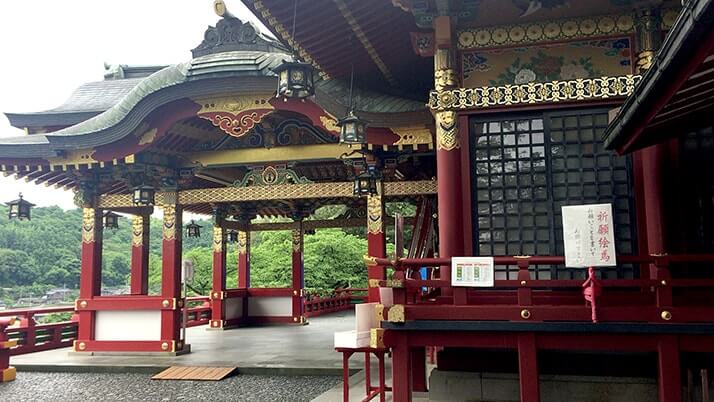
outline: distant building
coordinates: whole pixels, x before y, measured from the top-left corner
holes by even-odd
[[[72,299],[72,290],[67,288],[58,288],[48,291],[42,298],[45,303],[51,304],[66,301]]]

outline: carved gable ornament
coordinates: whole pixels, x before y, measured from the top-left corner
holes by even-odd
[[[251,22],[244,22],[229,14],[224,16],[215,26],[209,26],[204,34],[204,38],[200,45],[192,50],[192,56],[195,58],[211,54],[233,51],[257,51],[268,52],[283,51],[272,42],[265,39],[258,33],[258,29]]]

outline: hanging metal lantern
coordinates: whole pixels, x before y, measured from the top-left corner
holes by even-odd
[[[103,215],[103,220],[104,228],[111,229],[118,229],[119,215],[110,211],[108,211]]]
[[[353,194],[356,196],[363,196],[376,195],[378,194],[377,187],[377,176],[372,170],[368,170],[355,177]]]
[[[24,219],[31,220],[31,210],[35,205],[23,199],[22,193],[19,194],[19,199],[6,203],[9,208],[8,213],[8,218],[11,219],[26,220]]]
[[[227,241],[230,243],[236,243],[238,240],[238,232],[236,231],[228,231],[227,234]]]
[[[316,230],[314,229],[306,229],[304,232],[305,235],[314,235],[316,234]]]
[[[272,70],[278,75],[278,84],[277,95],[278,97],[302,99],[314,95],[314,75],[313,77],[314,68],[311,64],[297,61],[292,62],[288,61],[284,61],[281,65]]]
[[[354,114],[353,110],[350,110],[347,116],[337,122],[337,124],[340,128],[340,142],[348,144],[366,144],[366,134],[367,122],[361,119]]]
[[[186,224],[186,233],[187,237],[192,238],[197,238],[201,236],[200,230],[203,227],[197,224],[192,220],[187,226]]]
[[[133,201],[134,205],[141,206],[145,206],[154,205],[155,201],[155,190],[153,187],[143,184],[138,186],[133,189]]]

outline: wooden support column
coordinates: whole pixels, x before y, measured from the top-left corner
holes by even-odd
[[[237,283],[237,288],[250,288],[250,232],[246,230],[247,231],[239,231],[238,233],[237,252],[236,250],[237,258],[237,276],[238,274]]]
[[[382,199],[382,184],[380,181],[377,186],[379,192],[375,195],[369,195],[367,201],[367,227],[368,255],[372,257],[382,258],[386,258],[386,243],[384,225],[384,205]],[[368,279],[369,282],[386,279],[386,268],[381,265],[372,265],[367,267]],[[370,286],[368,292],[368,302],[379,302],[379,288]]]
[[[641,190],[644,198],[639,206],[644,206],[644,220],[646,235],[647,254],[662,254],[666,253],[664,202],[664,191],[663,186],[666,156],[668,152],[666,143],[662,143],[640,150],[637,160],[641,162],[642,181]],[[647,7],[637,10],[635,43],[637,52],[635,69],[638,74],[643,74],[651,67],[654,57],[662,42],[661,25],[661,10],[657,7]],[[650,265],[649,278],[655,278],[657,274],[656,266]]]
[[[180,338],[180,327],[181,311],[180,307],[184,302],[181,298],[181,266],[182,244],[182,209],[177,203],[177,193],[164,193],[163,218],[162,277],[161,295],[164,303],[174,308],[161,311],[161,332],[162,350],[173,352],[182,350],[184,345]]]
[[[659,402],[682,402],[682,387],[680,373],[680,356],[677,336],[672,335],[662,335],[658,341],[658,378]]]
[[[640,151],[640,159],[642,164],[643,180],[642,184],[644,196],[645,221],[647,241],[647,252],[650,254],[666,254],[664,203],[663,181],[664,163],[666,152],[666,144],[658,144],[644,149]],[[650,278],[655,278],[657,274],[656,268],[653,264],[650,268]]]
[[[412,377],[412,390],[418,392],[427,392],[426,363],[426,347],[416,347],[411,349],[410,353]]]
[[[531,333],[523,333],[518,335],[517,342],[518,347],[519,369],[520,393],[520,400],[523,402],[540,402],[539,375],[535,334]]]
[[[292,279],[291,283],[292,291],[292,318],[294,323],[304,323],[305,319],[303,310],[304,306],[303,302],[304,284],[304,240],[303,217],[301,216],[296,219],[299,223],[297,228],[293,229],[292,234]]]
[[[143,215],[135,215],[132,220],[132,243],[131,262],[130,285],[130,294],[135,295],[148,295],[148,289],[149,260],[150,246],[150,214]]]
[[[85,204],[83,211],[82,234],[81,262],[79,299],[92,299],[101,295],[102,242],[103,232],[102,211],[94,208],[89,204]],[[85,351],[87,343],[95,339],[95,311],[78,311],[79,326],[77,339],[74,344],[74,351]]]
[[[226,232],[223,227],[224,213],[222,209],[214,209],[214,215],[213,238],[213,261],[211,298],[212,300],[210,328],[223,328],[226,318],[224,298],[226,287]]]
[[[463,209],[461,151],[460,130],[468,130],[468,127],[459,127],[457,115],[455,110],[437,110],[435,114],[436,122],[436,149],[438,200],[439,246],[439,257],[445,258],[463,255],[463,239],[464,235],[463,220]],[[436,46],[434,58],[434,75],[436,91],[448,90],[458,86],[458,76],[455,68],[452,25],[451,16],[439,16],[434,19],[434,26]],[[443,288],[442,293],[449,296],[453,292],[455,304],[466,304],[466,288]],[[450,281],[450,267],[445,266],[440,268],[440,279]]]
[[[396,402],[410,402],[412,399],[412,378],[410,357],[410,349],[407,342],[407,334],[403,331],[393,331],[394,346],[392,348],[392,388],[393,400]]]

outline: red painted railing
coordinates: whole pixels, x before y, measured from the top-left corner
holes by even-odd
[[[318,295],[312,296],[308,294],[304,301],[305,313],[305,317],[313,317],[325,314],[351,309],[355,303],[363,303],[367,301],[367,289],[357,288],[348,288],[344,289],[337,289],[332,296],[322,297]]]
[[[10,340],[16,340],[19,345],[11,349],[11,355],[16,355],[71,346],[77,335],[78,323],[73,320],[47,324],[38,324],[36,319],[50,314],[59,313],[74,313],[74,306],[62,306],[60,307],[48,307],[33,309],[5,310],[0,311],[0,317],[16,317],[19,321],[13,326],[5,330]]]
[[[639,264],[641,279],[596,279],[596,308],[584,299],[587,292],[584,280],[533,279],[529,270],[533,265],[564,265],[564,256],[546,256],[520,257],[500,256],[494,257],[494,264],[517,266],[516,279],[495,280],[493,288],[475,288],[453,287],[449,281],[439,279],[423,280],[411,277],[420,267],[432,267],[444,270],[451,270],[451,258],[402,259],[396,260],[377,258],[376,264],[395,268],[394,278],[379,285],[393,288],[394,303],[405,305],[405,320],[412,320],[575,321],[590,321],[594,319],[604,322],[714,322],[714,310],[711,306],[711,295],[714,290],[714,279],[688,278],[685,271],[677,272],[683,267],[714,263],[714,254],[700,255],[650,255],[638,256],[622,255],[617,257],[618,264]]]
[[[11,355],[17,355],[65,347],[71,346],[77,335],[78,323],[74,318],[64,321],[54,323],[42,324],[36,323],[41,317],[58,313],[74,313],[74,306],[61,306],[57,307],[48,307],[11,310],[0,310],[0,317],[16,317],[18,321],[15,325],[6,330],[9,339],[17,341],[18,345],[11,349]],[[188,317],[187,326],[192,327],[208,324],[211,315],[210,300],[207,296],[188,297]]]
[[[211,308],[210,297],[206,296],[187,297],[188,314],[187,327],[199,326],[208,324],[211,318]]]

